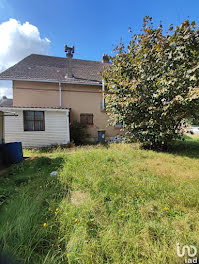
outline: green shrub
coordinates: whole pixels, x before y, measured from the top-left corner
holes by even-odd
[[[75,121],[70,124],[70,135],[71,141],[75,143],[77,145],[81,145],[85,143],[86,143],[86,141],[89,137],[89,135],[87,131],[87,126],[85,124],[81,124],[80,122]]]
[[[191,125],[198,126],[199,124],[199,118],[193,118],[191,121]]]

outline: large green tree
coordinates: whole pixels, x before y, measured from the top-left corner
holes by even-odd
[[[181,137],[183,132],[182,125],[187,118],[198,116],[199,110],[199,95],[198,91],[199,83],[199,32],[198,28],[194,22],[185,21],[174,29],[172,25],[169,28],[168,33],[163,33],[163,28],[161,24],[154,28],[151,17],[145,17],[143,25],[140,34],[132,35],[131,40],[126,48],[122,42],[115,50],[115,56],[111,57],[112,63],[108,69],[103,73],[106,89],[106,109],[112,123],[119,122],[123,122],[126,133],[129,138],[142,142],[145,146],[156,149],[165,149],[173,140]]]

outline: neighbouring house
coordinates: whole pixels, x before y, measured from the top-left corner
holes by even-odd
[[[97,140],[99,129],[106,129],[106,138],[118,135],[120,126],[116,125],[115,127],[107,126],[108,122],[108,117],[105,111],[104,102],[104,88],[101,73],[104,69],[110,65],[108,56],[104,53],[102,61],[94,61],[75,59],[73,58],[73,50],[66,46],[67,58],[33,54],[25,58],[15,65],[0,74],[0,80],[12,80],[13,86],[13,101],[4,97],[1,101],[0,106],[0,112],[4,113],[9,112],[15,113],[18,116],[6,116],[1,118],[0,123],[3,127],[3,135],[0,136],[5,142],[22,141],[23,146],[31,147],[55,144],[67,144],[70,140],[70,123],[74,121],[78,121],[87,125],[89,134],[93,140]]]

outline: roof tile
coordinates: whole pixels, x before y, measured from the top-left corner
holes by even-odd
[[[68,70],[67,67],[67,62],[68,58],[48,56],[45,55],[31,54],[12,67],[9,68],[0,74],[0,79],[13,80],[18,80],[16,79],[25,80],[32,80],[55,81],[59,81],[73,83],[99,84],[101,84],[101,72],[111,64],[108,63],[104,63],[97,61],[93,61],[76,59],[72,59],[72,68],[73,78],[66,78]]]

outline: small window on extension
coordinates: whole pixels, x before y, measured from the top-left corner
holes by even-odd
[[[45,120],[44,111],[23,111],[24,121],[24,131],[45,131]]]
[[[80,123],[87,125],[93,125],[93,114],[82,113],[81,115],[80,113]]]

